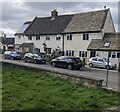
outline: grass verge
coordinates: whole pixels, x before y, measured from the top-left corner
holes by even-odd
[[[50,76],[47,74],[43,72],[39,72],[34,70],[26,70],[18,67],[14,68],[7,65],[3,65],[2,74],[2,104],[3,102],[2,107],[3,111],[6,110],[71,110],[75,111],[84,110],[82,111],[89,110],[102,110],[116,106],[118,106],[118,95],[114,93],[105,91],[101,89],[97,89],[84,87],[76,84],[71,83],[61,79]]]

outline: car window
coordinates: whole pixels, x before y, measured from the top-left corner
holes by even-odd
[[[17,54],[17,52],[11,52],[11,54]]]
[[[10,51],[5,51],[4,55],[5,54],[10,54],[12,52]]]
[[[97,61],[97,58],[94,58],[91,60],[96,61]]]
[[[76,62],[81,62],[80,58],[73,58],[73,60],[78,61]]]
[[[104,62],[104,60],[102,59],[98,59],[99,62]]]

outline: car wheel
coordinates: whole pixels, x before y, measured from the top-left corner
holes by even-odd
[[[12,58],[11,56],[11,60],[14,60],[13,56]]]
[[[90,62],[89,67],[93,67],[93,64],[91,63]]]
[[[71,64],[69,64],[67,68],[70,70],[72,70],[72,68],[73,68]]]
[[[38,61],[34,60],[34,63],[37,64],[37,62]]]
[[[56,67],[56,63],[54,62],[52,62],[52,66],[55,67]]]
[[[106,68],[110,69],[110,68],[109,64],[108,67],[106,64],[105,68],[108,69]]]

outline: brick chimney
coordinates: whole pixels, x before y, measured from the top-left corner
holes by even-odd
[[[56,9],[52,11],[51,12],[51,18],[55,18],[54,19],[58,16],[58,13]]]

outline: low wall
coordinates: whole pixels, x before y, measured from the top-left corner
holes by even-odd
[[[38,68],[30,66],[28,66],[24,65],[26,64],[22,65],[18,63],[14,64],[16,63],[5,62],[1,62],[4,64],[9,64],[10,66],[17,67],[21,67],[25,69],[33,70],[34,69],[40,71],[45,72],[49,75],[56,77],[58,77],[62,79],[67,80],[71,82],[76,83],[82,85],[84,85],[88,87],[101,88],[102,86],[102,84],[103,80],[97,78],[93,78],[85,76],[83,76],[72,74],[63,73],[57,72],[53,70],[49,70],[46,68],[47,69],[43,68],[45,69],[41,68]]]

